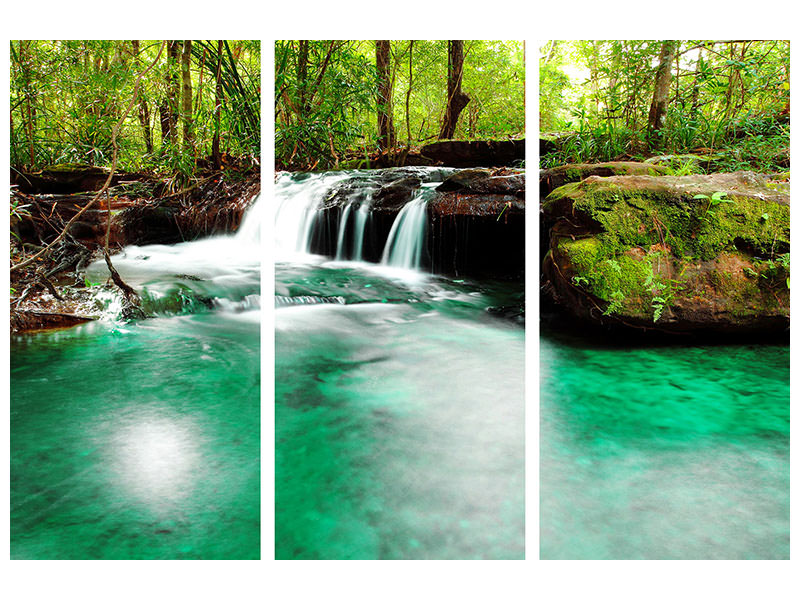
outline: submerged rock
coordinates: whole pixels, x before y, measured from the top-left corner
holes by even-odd
[[[677,176],[594,176],[556,188],[543,202],[544,221],[551,227],[549,248],[542,267],[547,289],[556,302],[581,319],[606,324],[617,324],[673,332],[710,331],[744,333],[781,332],[789,326],[789,186],[750,172],[707,175]]]

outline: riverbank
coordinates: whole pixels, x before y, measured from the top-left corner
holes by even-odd
[[[260,177],[257,171],[233,168],[223,172],[211,171],[200,173],[193,182],[180,185],[174,179],[154,177],[146,174],[118,172],[114,174],[108,194],[99,200],[73,223],[64,237],[51,251],[29,266],[14,271],[14,265],[21,263],[53,241],[79,211],[92,201],[108,175],[108,171],[101,168],[62,164],[33,174],[13,173],[12,177],[10,329],[12,333],[73,326],[99,317],[119,291],[112,283],[87,280],[85,270],[91,262],[102,258],[107,226],[111,259],[124,245],[171,244],[238,230],[245,210],[260,191]]]

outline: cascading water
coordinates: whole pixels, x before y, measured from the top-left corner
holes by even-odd
[[[278,202],[275,212],[275,248],[279,257],[295,255],[295,258],[308,252],[311,234],[319,203],[334,184],[344,179],[346,175],[334,173],[318,176],[306,176],[297,181],[289,174],[283,174],[277,179],[275,189]]]
[[[371,204],[371,194],[360,205],[355,218],[355,233],[353,253],[352,259],[358,261],[363,260],[363,250],[365,231],[369,223]]]
[[[67,330],[11,337],[11,556],[17,558],[60,559],[255,559],[259,557],[260,473],[260,228],[264,201],[256,201],[235,235],[225,235],[174,245],[129,246],[111,259],[125,281],[141,293],[148,314],[160,317],[122,323],[113,319],[101,320]],[[87,271],[87,281],[101,283],[108,277],[104,263],[94,263]]]
[[[261,255],[260,232],[264,204],[258,196],[247,212],[236,234],[222,235],[171,245],[128,246],[112,258],[114,266],[128,284],[143,292],[155,312],[174,305],[170,301],[177,293],[184,299],[199,299],[200,304],[209,304],[225,310],[246,311],[260,308],[260,277]],[[96,261],[87,268],[86,275],[91,282],[103,282],[109,275],[104,261]],[[252,313],[253,320],[259,319],[260,314]],[[198,308],[196,303],[189,310]]]
[[[408,270],[423,267],[426,204],[443,173],[432,168],[409,171],[359,171],[347,173],[279,176],[275,206],[276,246],[276,389],[276,558],[522,558],[524,539],[524,466],[523,329],[516,323],[491,317],[494,306],[523,303],[523,290],[519,284],[454,280]],[[378,212],[381,188],[410,174],[424,181],[418,194],[399,211],[391,227]],[[334,198],[340,208],[330,209]],[[325,248],[324,255],[310,253]]]
[[[361,261],[363,257],[363,248],[365,231],[368,223],[371,210],[372,194],[373,190],[369,188],[357,195],[352,201],[347,203],[343,211],[339,227],[335,260],[348,260]],[[347,248],[349,232],[352,240],[352,247],[348,256]]]
[[[389,234],[382,257],[382,264],[408,269],[420,269],[426,234],[427,214],[427,199],[433,187],[426,187],[418,191],[415,197],[403,207],[394,222]],[[437,184],[427,184],[433,186]]]

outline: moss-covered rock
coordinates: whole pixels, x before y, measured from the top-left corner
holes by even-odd
[[[789,200],[787,183],[772,181],[749,172],[697,176],[633,176],[591,177],[556,188],[543,202],[544,220],[551,226],[550,245],[543,269],[555,299],[581,318],[672,331],[716,330],[727,331],[777,331],[789,326]]]
[[[632,161],[613,161],[615,162],[592,163],[579,163],[563,165],[540,171],[540,196],[545,197],[557,188],[569,183],[577,182],[592,176],[598,176],[602,177],[632,175],[644,175],[657,176],[666,174],[667,170],[665,166]]]

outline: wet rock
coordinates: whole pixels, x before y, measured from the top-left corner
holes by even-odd
[[[481,169],[470,169],[454,173],[436,189],[436,194],[428,203],[428,213],[430,222],[429,257],[431,268],[435,272],[474,277],[522,277],[524,272],[525,224],[524,173],[520,171],[496,171]]]
[[[47,330],[67,328],[94,320],[94,318],[72,314],[46,312],[26,310],[12,310],[10,316],[10,325],[12,333],[18,333]]]
[[[483,194],[513,194],[520,195],[524,194],[525,184],[524,171],[509,169],[474,169],[459,170],[447,177],[443,183],[436,188],[438,192],[452,191],[462,191]]]
[[[669,332],[782,333],[789,325],[789,205],[788,185],[748,172],[679,177],[626,176],[592,177],[557,188],[543,202],[544,219],[551,225],[549,248],[542,268],[552,299],[580,319],[601,324],[614,324]]]
[[[382,211],[386,210],[395,212],[398,211],[413,198],[417,190],[421,187],[422,181],[419,177],[410,176],[393,181],[382,187],[375,193],[373,206],[375,211]]]

